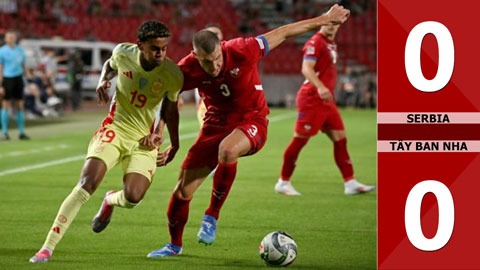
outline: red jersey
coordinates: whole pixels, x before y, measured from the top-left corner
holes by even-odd
[[[258,70],[258,63],[261,58],[268,53],[268,44],[266,40],[262,35],[257,37],[243,38],[237,38],[221,43],[221,48],[223,56],[223,65],[222,69],[217,77],[213,77],[206,73],[201,67],[198,61],[192,53],[180,60],[178,64],[184,75],[184,81],[183,90],[190,90],[198,87],[201,96],[204,96],[204,100],[207,110],[205,121],[210,122],[227,121],[228,123],[235,122],[258,116],[265,117],[269,112],[266,101]]]
[[[303,59],[316,61],[314,69],[321,82],[329,89],[333,97],[337,79],[337,68],[336,64],[337,60],[337,46],[334,41],[330,40],[319,32],[318,32],[308,40],[304,46],[303,51]],[[306,79],[300,90],[310,92],[317,92],[317,88]],[[316,96],[321,100],[318,95]]]

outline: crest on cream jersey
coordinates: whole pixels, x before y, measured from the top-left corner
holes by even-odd
[[[154,94],[159,94],[163,89],[163,83],[160,81],[155,81],[153,84],[151,89]]]
[[[140,77],[139,81],[139,85],[140,89],[144,88],[146,85],[147,87],[148,81],[146,78]]]

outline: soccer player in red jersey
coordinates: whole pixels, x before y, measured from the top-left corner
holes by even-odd
[[[179,65],[184,74],[184,90],[198,88],[203,96],[207,109],[204,124],[196,141],[189,151],[183,163],[178,182],[170,199],[167,214],[171,241],[165,246],[148,254],[148,257],[164,257],[180,255],[182,248],[182,236],[185,225],[188,219],[189,205],[194,193],[211,171],[218,165],[214,177],[210,205],[206,211],[197,237],[200,243],[211,244],[215,241],[216,226],[220,210],[226,199],[235,178],[237,167],[237,159],[242,156],[253,155],[261,149],[266,142],[268,121],[266,117],[269,113],[258,71],[258,61],[288,38],[312,30],[329,23],[341,24],[349,17],[349,10],[335,4],[327,13],[315,18],[294,23],[280,27],[260,36],[247,38],[237,38],[222,43],[213,32],[202,30],[193,36],[193,52],[180,61]]]
[[[203,98],[200,94],[197,87],[196,87],[195,92],[195,98],[197,109],[197,118],[199,122],[200,126],[202,126],[207,109],[203,100]],[[220,41],[224,40],[223,39],[223,34],[221,29],[219,25],[215,24],[207,24],[204,30],[208,30],[216,34]]]
[[[303,51],[302,73],[306,79],[298,93],[296,101],[299,112],[294,131],[294,136],[284,154],[284,159],[280,178],[275,186],[275,191],[282,194],[291,195],[301,195],[292,186],[290,180],[294,170],[296,161],[301,150],[306,144],[311,136],[316,135],[320,129],[333,141],[335,161],[344,179],[345,194],[349,195],[372,191],[375,187],[362,184],[355,180],[352,163],[347,150],[347,141],[343,122],[335,104],[333,96],[337,78],[337,48],[334,39],[340,25],[329,24],[321,27],[320,31],[313,35],[305,45]]]

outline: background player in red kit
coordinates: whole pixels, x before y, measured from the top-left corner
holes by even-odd
[[[182,236],[185,225],[188,219],[189,205],[194,193],[210,172],[218,165],[213,181],[213,186],[210,204],[205,213],[198,236],[199,243],[212,244],[215,239],[216,225],[221,207],[227,197],[235,177],[238,157],[254,154],[262,148],[266,141],[268,121],[266,117],[269,112],[258,72],[258,63],[261,58],[288,38],[312,30],[329,23],[342,23],[349,17],[349,11],[335,4],[327,13],[315,18],[286,25],[254,38],[239,38],[220,43],[218,36],[204,29],[193,36],[193,52],[180,61],[179,65],[184,74],[184,90],[198,88],[204,99],[207,109],[204,124],[198,138],[189,151],[183,163],[179,179],[170,200],[167,213],[171,242],[162,248],[149,253],[147,257],[162,257],[179,255],[182,250]]]
[[[275,186],[275,191],[287,195],[302,195],[291,186],[290,178],[293,173],[296,161],[301,150],[306,144],[311,136],[317,135],[319,129],[326,134],[334,144],[334,155],[335,161],[344,179],[345,194],[349,195],[367,192],[374,190],[375,186],[367,186],[356,181],[354,177],[353,168],[347,149],[347,141],[343,122],[333,98],[337,77],[337,48],[334,39],[340,25],[329,24],[322,26],[320,30],[310,38],[303,48],[303,54],[302,73],[306,80],[299,90],[296,101],[299,112],[295,127],[294,136],[284,155],[284,159],[280,178]]]

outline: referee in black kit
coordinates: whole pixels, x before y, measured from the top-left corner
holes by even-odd
[[[5,45],[0,48],[0,95],[3,95],[2,107],[0,111],[0,117],[4,141],[10,139],[8,132],[9,118],[9,110],[12,100],[14,105],[19,133],[19,139],[25,140],[29,139],[24,130],[25,126],[23,94],[24,88],[23,77],[24,71],[29,79],[31,76],[26,68],[25,63],[26,59],[24,50],[16,44],[17,36],[16,32],[12,30],[8,30],[5,34]]]

